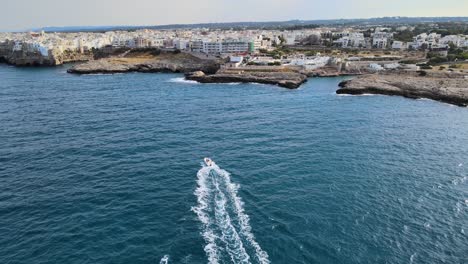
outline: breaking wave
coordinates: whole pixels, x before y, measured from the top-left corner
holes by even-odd
[[[168,81],[168,82],[177,83],[194,84],[199,84],[198,82],[191,80],[187,80],[183,77],[179,77],[177,78],[173,78]]]
[[[249,223],[249,216],[245,213],[244,204],[238,194],[239,185],[231,182],[230,174],[226,171],[221,169],[214,163],[211,167],[204,166],[197,172],[197,180],[198,186],[194,193],[197,197],[198,205],[192,209],[197,215],[203,227],[202,234],[206,244],[204,248],[210,264],[224,263],[227,259],[234,263],[257,263],[266,264],[270,263],[268,255],[260,246],[256,241]]]

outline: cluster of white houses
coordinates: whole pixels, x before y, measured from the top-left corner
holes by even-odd
[[[468,35],[453,35],[443,36],[433,33],[416,35],[411,43],[394,40],[394,34],[378,28],[366,38],[364,33],[350,30],[327,28],[288,31],[282,30],[212,30],[206,29],[162,30],[140,30],[131,32],[123,31],[111,31],[103,33],[46,33],[42,32],[18,33],[0,33],[0,49],[6,47],[12,51],[35,52],[45,56],[54,51],[63,52],[67,50],[84,52],[88,50],[106,47],[121,48],[141,48],[146,47],[171,48],[214,55],[229,54],[255,53],[261,49],[272,50],[276,44],[292,45],[303,44],[304,39],[311,39],[318,40],[316,44],[321,46],[330,36],[333,40],[332,45],[344,48],[357,48],[396,49],[445,48],[451,43],[458,47],[468,48]]]
[[[387,32],[376,32],[371,34],[371,37],[365,38],[364,33],[356,32],[347,32],[341,33],[341,37],[340,37],[332,43],[335,45],[344,48],[360,48],[389,49],[389,48],[398,50],[415,49],[437,49],[448,48],[450,42],[457,47],[464,48],[468,48],[468,35],[448,35],[443,37],[439,34],[433,33],[427,34],[426,32],[413,37],[413,41],[406,42],[394,40],[394,34]]]
[[[393,41],[391,48],[395,49],[422,49],[420,48],[429,49],[435,49],[448,48],[451,42],[455,47],[464,48],[468,47],[468,36],[462,35],[448,35],[443,37],[439,34],[433,33],[428,34],[424,33],[415,36],[412,42]]]
[[[13,51],[39,52],[45,56],[52,50],[57,50],[61,52],[67,50],[80,51],[82,52],[93,49],[99,49],[104,47],[123,48],[144,48],[148,47],[159,48],[171,48],[209,54],[253,53],[261,49],[271,49],[274,43],[279,43],[284,32],[268,31],[223,31],[219,30],[215,31],[203,30],[169,30],[165,31],[147,30],[140,30],[135,32],[119,31],[113,31],[102,33],[46,33],[42,32],[38,33],[34,32],[26,33],[0,33],[0,43],[8,43]]]

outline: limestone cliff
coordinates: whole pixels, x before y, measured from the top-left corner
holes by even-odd
[[[91,61],[74,66],[67,71],[70,73],[84,74],[99,73],[111,73],[134,72],[176,72],[185,73],[195,71],[202,71],[212,73],[216,72],[219,68],[219,61],[202,59],[186,53],[178,53],[166,52],[155,55],[148,52],[131,52],[123,56],[119,56]]]
[[[419,98],[425,98],[444,102],[460,106],[468,106],[468,80],[463,76],[455,74],[432,73],[420,72],[418,73],[401,73],[383,74],[365,75],[340,83],[341,88],[336,91],[337,94],[349,94],[353,95],[366,94],[372,94],[395,95],[414,99]]]

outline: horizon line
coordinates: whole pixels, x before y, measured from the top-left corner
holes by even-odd
[[[0,32],[7,33],[22,33],[34,31],[45,30],[49,28],[64,29],[78,29],[93,28],[97,29],[102,28],[129,28],[138,28],[143,29],[151,27],[167,27],[206,25],[224,24],[247,23],[284,23],[297,21],[298,22],[310,22],[312,23],[308,25],[313,25],[312,21],[313,22],[340,21],[366,20],[381,19],[389,18],[392,19],[400,18],[407,19],[415,19],[446,18],[467,19],[468,21],[468,16],[381,16],[383,17],[340,18],[312,19],[299,19],[277,20],[251,21],[235,21],[213,22],[204,22],[182,23],[154,24],[149,24],[145,25],[141,24],[99,25],[79,25],[57,26],[49,25],[51,26],[44,26],[20,30],[0,30]]]

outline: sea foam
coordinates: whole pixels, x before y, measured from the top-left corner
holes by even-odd
[[[204,248],[208,258],[209,263],[222,263],[224,258],[229,258],[232,263],[258,263],[265,264],[270,263],[268,255],[260,246],[256,241],[249,223],[249,216],[245,213],[244,204],[238,194],[239,185],[231,182],[230,174],[226,171],[221,169],[215,164],[209,167],[203,166],[197,174],[197,178],[198,187],[194,193],[197,197],[198,205],[192,209],[197,215],[202,225],[202,234],[206,244]]]
[[[193,84],[200,84],[196,81],[191,80],[187,80],[183,77],[179,77],[177,78],[173,78],[168,81],[169,82],[176,83]]]

